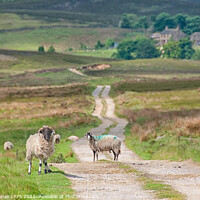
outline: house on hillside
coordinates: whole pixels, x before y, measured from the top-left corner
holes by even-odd
[[[196,46],[200,46],[200,32],[196,32],[194,33],[190,36],[190,40],[193,41],[194,45]]]
[[[178,27],[174,29],[170,29],[166,26],[164,31],[160,32],[162,33],[157,32],[152,34],[151,38],[156,40],[158,41],[158,45],[163,45],[168,43],[171,39],[177,41],[178,41],[183,38],[186,37],[186,34],[181,31],[179,27],[178,25]]]

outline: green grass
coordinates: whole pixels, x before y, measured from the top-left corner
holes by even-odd
[[[143,188],[146,190],[153,190],[156,195],[159,199],[164,199],[168,198],[166,199],[181,200],[185,200],[186,198],[185,196],[178,192],[169,185],[165,184],[164,183],[160,181],[156,181],[149,178],[145,178]]]
[[[197,162],[200,162],[200,150],[198,145],[199,141],[198,128],[198,122],[196,122],[195,129],[193,128],[195,120],[199,119],[200,98],[198,90],[178,90],[176,91],[143,92],[140,93],[136,92],[128,92],[115,98],[115,101],[117,105],[117,113],[124,117],[128,117],[130,123],[126,128],[126,143],[128,147],[139,155],[141,158],[149,160],[154,159],[164,159],[176,161],[191,159]],[[157,136],[164,136],[157,140]],[[184,124],[179,125],[181,121]]]
[[[100,50],[94,50],[80,51],[82,50],[78,51],[76,51],[69,53],[73,55],[86,56],[98,57],[107,58],[111,58],[113,53],[114,53],[118,50],[114,49],[102,49]]]
[[[13,196],[13,199],[27,199],[28,197],[35,196],[39,199],[43,199],[46,196],[51,195],[55,195],[59,196],[63,195],[64,198],[60,199],[66,199],[65,196],[71,196],[75,195],[74,191],[71,188],[71,182],[67,179],[65,174],[61,171],[53,167],[53,173],[49,174],[43,174],[39,176],[37,175],[38,167],[38,162],[33,162],[32,173],[30,176],[27,172],[28,167],[27,163],[20,161],[8,156],[2,156],[1,154],[0,161],[1,162],[0,171],[1,182],[0,191],[1,195],[6,196]],[[14,195],[19,195],[20,198],[14,198]],[[48,199],[53,199],[52,197]]]
[[[189,73],[191,78],[191,74],[195,75],[200,73],[199,61],[180,60],[170,59],[164,59],[158,58],[156,59],[147,59],[129,60],[113,61],[109,63],[113,67],[109,68],[108,68],[103,71],[86,71],[87,74],[90,75],[102,77],[110,77],[114,76],[117,77],[121,77],[125,79],[131,79],[136,76],[139,75],[171,75],[171,77],[175,77],[179,74],[183,75],[184,74],[185,74],[185,79]]]
[[[35,52],[13,51],[0,50],[0,54],[11,56],[5,59],[0,60],[1,67],[0,72],[0,86],[15,86],[32,85],[30,86],[39,85],[56,85],[79,82],[89,82],[90,85],[95,86],[99,84],[105,85],[110,84],[114,86],[113,88],[120,92],[127,91],[137,91],[160,90],[170,90],[174,88],[181,89],[199,87],[199,81],[196,77],[196,80],[191,78],[193,76],[197,77],[200,72],[199,63],[198,61],[182,61],[178,60],[150,59],[127,61],[114,61],[111,59],[105,58],[69,55],[54,53],[53,54],[47,53],[44,54]],[[81,67],[99,63],[110,64],[111,67],[100,71],[90,70],[83,70],[81,71],[89,76],[83,77],[72,73],[68,71],[68,68],[79,68]],[[175,79],[167,81],[161,79],[161,84],[157,84],[157,81],[152,80],[151,75],[156,75],[160,73],[164,75],[167,74],[169,78],[177,77],[183,78],[183,74],[185,74],[185,78],[190,78],[191,80],[184,79],[179,81]],[[114,85],[115,81],[120,83]],[[127,81],[119,82],[123,80],[129,80]],[[149,79],[150,82],[145,81]],[[150,77],[148,77],[149,73]],[[178,84],[178,86],[174,85]]]
[[[1,48],[7,49],[37,51],[40,45],[44,45],[47,51],[48,46],[53,45],[54,45],[57,51],[61,51],[63,52],[69,47],[67,43],[70,41],[70,37],[76,37],[82,35],[95,35],[98,33],[94,30],[89,32],[88,31],[87,29],[75,28],[61,28],[57,27],[59,28],[51,28],[39,29],[23,31],[10,32],[4,33],[0,33],[0,38]]]
[[[163,160],[177,161],[181,161],[191,159],[196,162],[200,162],[200,149],[198,145],[199,141],[200,142],[199,138],[195,138],[191,140],[187,137],[181,137],[180,141],[179,141],[177,136],[168,130],[168,131],[162,129],[158,131],[158,134],[164,135],[165,137],[157,141],[153,137],[146,141],[142,141],[141,143],[140,138],[139,138],[130,134],[130,127],[129,125],[126,129],[126,145],[132,150],[140,157],[143,159],[148,160],[154,160],[158,159]]]
[[[32,174],[28,176],[28,163],[25,159],[25,147],[26,141],[30,135],[36,133],[41,126],[46,125],[53,127],[55,129],[56,133],[61,135],[61,143],[55,145],[55,153],[49,158],[49,162],[67,162],[71,163],[78,162],[76,156],[72,151],[71,146],[72,142],[67,139],[70,135],[76,135],[79,137],[83,137],[85,132],[98,125],[100,121],[96,118],[92,118],[91,114],[94,108],[92,97],[85,93],[80,93],[79,86],[78,86],[79,93],[77,94],[76,89],[72,86],[68,86],[69,92],[66,87],[64,90],[51,87],[51,94],[58,92],[60,96],[49,97],[48,87],[38,88],[37,93],[41,89],[44,97],[41,97],[39,93],[34,97],[34,93],[32,88],[26,88],[26,90],[16,92],[17,96],[11,93],[12,88],[7,90],[9,96],[4,96],[4,99],[1,98],[0,107],[1,116],[2,118],[0,124],[1,128],[0,137],[2,138],[0,142],[1,147],[0,152],[0,171],[0,178],[2,182],[0,186],[0,191],[1,195],[22,195],[23,200],[28,198],[24,195],[36,195],[37,199],[41,199],[48,195],[56,195],[60,197],[63,195],[62,199],[72,199],[75,197],[75,193],[71,188],[71,184],[65,173],[53,167],[49,167],[54,171],[50,174],[43,174],[44,165],[42,169],[42,175],[38,177],[38,159],[34,158],[32,166]],[[10,141],[14,144],[14,148],[8,152],[3,151],[3,145],[5,141]],[[20,199],[15,197],[12,199]],[[25,99],[23,95],[27,97]]]
[[[152,91],[146,92],[127,92],[115,98],[118,103],[118,108],[127,108],[132,110],[153,109],[159,110],[162,111],[179,110],[183,109],[187,110],[196,109],[200,107],[200,99],[199,92],[196,90],[173,90],[172,88],[172,91],[156,91],[150,92]],[[188,82],[186,80],[185,85],[186,88],[188,83]],[[173,87],[179,87],[178,83]],[[157,87],[157,88],[160,87],[159,83]],[[155,89],[156,87],[152,88]]]
[[[184,79],[172,80],[174,79],[166,80],[162,80],[160,81],[156,80],[140,81],[142,82],[132,81],[123,81],[118,83],[114,85],[112,93],[112,95],[119,93],[123,93],[127,91],[143,92],[162,91],[168,91],[183,90],[188,91],[186,90],[196,89],[200,87],[200,79],[198,78],[196,79],[187,79],[189,80]]]

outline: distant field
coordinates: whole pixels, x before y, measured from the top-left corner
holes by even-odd
[[[118,50],[114,49],[104,49],[100,50],[91,50],[81,51],[81,50],[73,52],[71,52],[69,53],[73,55],[86,56],[100,57],[105,58],[111,58],[113,53],[114,53]]]
[[[85,71],[86,74],[91,76],[100,77],[120,77],[124,79],[128,79],[132,80],[132,77],[135,77],[139,75],[141,78],[144,74],[144,77],[148,77],[148,75],[160,78],[165,78],[165,75],[167,78],[172,77],[183,76],[187,77],[187,74],[190,78],[193,74],[193,76],[197,76],[200,72],[200,62],[198,61],[181,60],[169,59],[162,59],[158,58],[158,59],[127,60],[117,61],[112,61],[108,63],[110,63],[112,67],[101,71]]]
[[[80,50],[80,43],[84,44],[89,48],[93,48],[97,41],[105,42],[106,38],[111,38],[117,41],[121,40],[123,37],[132,35],[132,30],[129,30],[117,28],[105,28],[91,27],[92,25],[88,24],[84,24],[76,22],[70,22],[70,20],[62,18],[55,20],[50,20],[50,21],[46,18],[41,18],[38,16],[33,16],[28,14],[2,13],[0,11],[0,37],[1,49],[22,50],[37,51],[39,46],[44,45],[46,52],[50,45],[54,45],[57,52],[67,52],[68,48],[72,48],[75,50]]]
[[[149,59],[125,61],[118,61],[107,58],[70,55],[55,53],[43,53],[19,51],[10,51],[0,50],[0,86],[25,86],[50,85],[58,85],[70,83],[84,82],[88,82],[92,85],[101,84],[112,84],[123,80],[134,81],[130,84],[125,82],[119,83],[124,86],[118,89],[123,91],[123,87],[129,87],[124,90],[131,90],[132,85],[137,85],[141,83],[137,80],[158,79],[170,79],[175,77],[182,78],[189,78],[196,77],[200,74],[199,61],[174,60],[170,59]],[[70,68],[75,68],[79,69],[83,66],[93,65],[91,64],[110,64],[112,67],[102,70],[80,70],[88,76],[81,76],[73,73],[68,70]],[[98,51],[96,52],[100,56],[104,50]],[[108,49],[105,53],[107,55],[107,51],[111,53]],[[183,87],[184,85],[184,79],[183,82]]]
[[[0,86],[24,86],[33,85],[31,86],[38,85],[59,85],[63,84],[81,82],[85,82],[89,77],[82,77],[79,75],[73,73],[68,70],[70,67],[75,68],[91,64],[108,62],[109,59],[98,58],[81,56],[77,56],[62,54],[52,53],[48,53],[42,54],[44,53],[28,52],[10,51],[0,50],[0,66],[1,64],[0,73]]]

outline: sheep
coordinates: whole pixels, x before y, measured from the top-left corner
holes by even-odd
[[[93,135],[92,133],[86,133],[85,136],[88,140],[89,141],[89,145],[94,154],[93,161],[95,161],[95,156],[96,154],[96,159],[98,162],[98,152],[108,151],[110,152],[112,151],[114,155],[114,161],[117,161],[118,159],[118,157],[121,152],[120,147],[121,149],[121,141],[117,136],[111,135],[103,135],[98,137]]]
[[[4,149],[5,151],[8,150],[12,149],[14,146],[11,142],[8,141],[4,143]]]
[[[31,172],[31,168],[33,155],[34,156],[38,158],[39,158],[39,168],[38,175],[42,174],[41,173],[42,164],[42,160],[45,166],[45,174],[48,172],[52,172],[49,168],[47,164],[47,161],[49,157],[53,154],[54,150],[54,136],[55,132],[54,129],[48,126],[44,126],[37,131],[39,132],[33,135],[32,136],[31,134],[26,143],[26,158],[29,162],[29,168],[28,173],[30,176]]]
[[[69,137],[68,136],[68,140],[74,141],[78,141],[79,139],[79,137],[77,136],[73,136],[73,135]]]
[[[57,133],[54,137],[54,141],[56,144],[60,143],[61,136],[58,134]]]

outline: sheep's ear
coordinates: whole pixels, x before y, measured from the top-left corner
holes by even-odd
[[[43,128],[40,128],[38,132],[38,133],[42,134],[43,132]]]
[[[55,135],[55,130],[52,129],[52,134]]]

